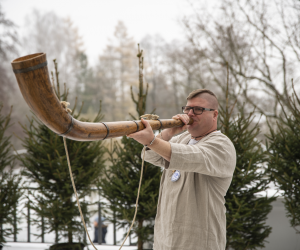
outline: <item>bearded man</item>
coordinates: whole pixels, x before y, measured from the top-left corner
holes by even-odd
[[[217,130],[218,106],[218,99],[212,91],[204,89],[199,89],[189,93],[186,106],[182,107],[183,114],[174,115],[172,119],[181,119],[185,125],[179,128],[171,128],[163,130],[156,138],[147,120],[141,120],[145,126],[144,130],[128,135],[142,144],[148,146],[145,155],[145,160],[150,163],[163,168],[154,231],[154,250],[224,250],[226,245],[226,219],[225,196],[231,182],[236,163],[236,153],[233,145],[229,138]],[[187,125],[191,117],[194,121],[192,125]]]

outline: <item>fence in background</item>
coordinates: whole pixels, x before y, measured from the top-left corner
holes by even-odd
[[[29,197],[25,203],[23,203],[22,213],[25,215],[27,227],[27,241],[25,241],[29,243],[32,242],[31,238],[32,234],[31,230],[32,226],[32,212],[30,208],[30,200]],[[15,206],[13,210],[14,211],[13,216],[13,236],[12,240],[10,239],[6,239],[7,242],[25,242],[23,241],[18,241],[18,229],[17,231],[18,225],[17,218],[18,208]],[[102,244],[102,219],[101,221],[102,213],[101,204],[99,201],[97,205],[98,225],[98,244]],[[57,242],[45,242],[45,224],[44,217],[40,217],[41,227],[41,243],[59,243]],[[117,237],[116,218],[114,213],[113,216],[113,243],[112,245],[117,245]],[[83,237],[83,242],[87,242],[87,235],[84,228],[83,229],[82,233]],[[131,236],[129,236],[129,245],[136,245],[136,243],[133,244],[131,241]],[[4,228],[3,229],[3,225],[0,225],[1,229],[0,233],[2,233]],[[35,190],[35,188],[25,188],[23,189],[31,190]],[[59,237],[57,237],[58,232],[55,232],[55,239]],[[92,241],[95,234],[91,234],[93,235],[90,235]],[[85,221],[87,221],[86,217],[85,219],[84,217]],[[100,196],[99,199],[100,201]]]

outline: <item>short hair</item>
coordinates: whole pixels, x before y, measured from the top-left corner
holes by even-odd
[[[204,97],[206,93],[209,97],[209,95],[214,97],[215,101],[214,103],[214,100],[212,104],[216,107],[214,107],[212,108],[218,109],[218,100],[215,94],[211,91],[207,89],[198,89],[194,90],[188,95],[187,100],[190,100],[196,97],[200,97],[200,95],[204,94]],[[211,102],[211,98],[203,98],[205,99],[210,102]]]

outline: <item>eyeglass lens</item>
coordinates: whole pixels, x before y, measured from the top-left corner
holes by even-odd
[[[198,106],[194,107],[185,106],[183,107],[182,108],[183,113],[188,114],[192,108],[193,112],[193,113],[198,115],[202,114],[204,109],[201,107],[196,107]]]

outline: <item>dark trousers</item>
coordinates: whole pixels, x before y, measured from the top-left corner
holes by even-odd
[[[102,227],[102,243],[106,243],[105,238],[107,231],[107,227]],[[98,227],[95,227],[94,234],[94,239],[93,243],[98,243]]]

